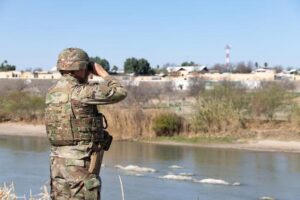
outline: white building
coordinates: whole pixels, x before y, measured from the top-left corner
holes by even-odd
[[[168,67],[166,68],[168,72],[171,76],[186,76],[190,74],[197,73],[209,72],[206,66],[204,65],[201,66],[182,66]]]

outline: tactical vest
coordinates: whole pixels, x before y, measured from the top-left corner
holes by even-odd
[[[92,141],[96,142],[100,142],[104,140],[104,136],[103,132],[104,128],[104,120],[107,127],[107,124],[105,118],[101,113],[98,113],[96,105],[84,104],[79,101],[71,99],[72,92],[77,85],[68,83],[62,87],[55,86],[48,91],[46,98],[45,123],[46,125],[47,135],[52,145],[55,146],[76,145],[78,142],[83,141],[88,143]]]

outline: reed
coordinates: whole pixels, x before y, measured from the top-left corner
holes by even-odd
[[[109,125],[108,130],[115,138],[120,139],[129,139],[143,137],[153,137],[156,135],[152,129],[153,123],[153,119],[158,115],[164,111],[157,109],[142,109],[140,106],[136,105],[125,108],[118,105],[111,105],[109,106],[105,106],[100,108],[100,110],[106,117]]]
[[[0,199],[3,200],[14,200],[21,199],[25,200],[27,199],[25,195],[21,196],[17,196],[16,191],[15,193],[15,188],[13,183],[7,186],[4,182],[3,186],[0,186]],[[38,194],[35,195],[34,196],[30,190],[30,194],[28,200],[50,200],[50,195],[46,186],[43,186],[42,188],[42,192]]]

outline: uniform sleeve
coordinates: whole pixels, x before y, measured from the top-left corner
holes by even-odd
[[[127,95],[127,93],[125,89],[120,83],[118,80],[110,76],[108,76],[104,78],[104,82],[91,84],[87,84],[81,85],[75,88],[72,94],[72,99],[75,99],[80,101],[83,103],[100,105],[111,104],[116,103],[124,99]]]

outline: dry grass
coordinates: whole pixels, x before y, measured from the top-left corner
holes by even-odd
[[[5,183],[3,186],[0,186],[0,199],[3,200],[13,200],[22,199],[26,200],[26,196],[25,195],[21,196],[17,196],[15,189],[13,184],[10,184],[8,187]],[[45,185],[42,189],[42,192],[36,195],[32,195],[31,190],[30,193],[28,200],[50,200],[50,195],[46,186]]]
[[[106,117],[109,125],[108,130],[116,139],[130,139],[142,137],[153,137],[156,135],[152,129],[153,118],[164,111],[160,109],[143,109],[139,106],[132,106],[128,108],[123,108],[119,106],[115,105],[110,106],[106,106],[100,109],[101,111]]]

